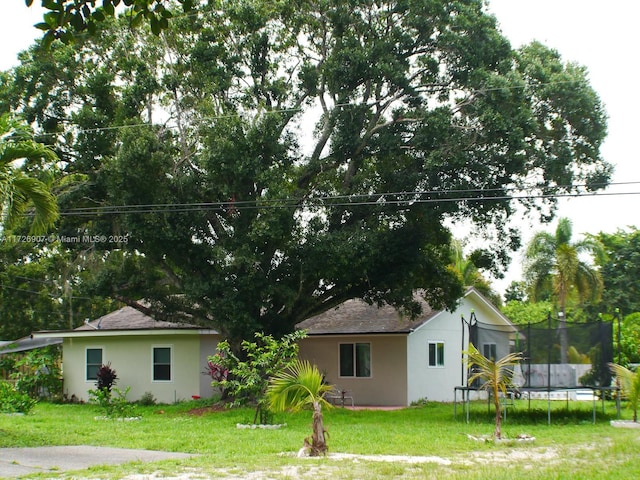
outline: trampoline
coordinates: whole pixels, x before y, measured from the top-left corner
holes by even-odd
[[[521,352],[524,359],[514,370],[513,387],[509,391],[509,396],[522,396],[529,399],[529,409],[533,397],[547,400],[548,423],[551,423],[551,401],[561,398],[567,401],[590,392],[593,403],[593,422],[596,418],[596,401],[598,397],[602,399],[604,411],[604,399],[617,389],[612,386],[612,375],[608,365],[613,361],[613,323],[601,320],[578,323],[552,319],[550,313],[545,321],[509,326],[482,323],[472,311],[469,321],[462,317],[462,351],[466,350],[468,343],[472,343],[485,357],[497,359],[511,352]],[[468,372],[463,358],[461,374],[461,386],[454,388],[454,417],[457,417],[458,392],[461,393],[468,420],[470,393],[479,390],[479,384],[467,385]]]

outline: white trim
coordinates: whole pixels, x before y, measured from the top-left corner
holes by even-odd
[[[140,330],[94,330],[66,331],[34,332],[32,335],[33,338],[86,338],[122,336],[155,336],[178,335],[219,335],[218,331],[207,329],[142,329]]]
[[[158,344],[156,345],[151,345],[151,383],[163,383],[165,384],[174,382],[174,377],[175,373],[174,370],[175,365],[174,358],[174,346],[171,344]],[[170,380],[156,380],[154,377],[154,369],[155,365],[154,358],[154,351],[158,348],[168,348],[170,355],[170,361],[169,365],[170,369]]]
[[[471,302],[476,301],[481,304],[484,305],[496,315],[497,319],[507,326],[511,328],[514,334],[517,330],[516,326],[494,305],[476,289],[474,287],[470,287],[461,298],[460,300],[467,299]],[[414,332],[427,327],[427,325],[433,322],[440,316],[444,314],[451,313],[446,311],[439,311],[430,318],[415,328]],[[455,312],[461,311],[462,302],[459,302],[456,308]],[[501,325],[498,321],[495,325]],[[469,298],[473,296],[473,299]]]
[[[84,356],[83,381],[86,383],[95,383],[98,379],[87,379],[87,369],[88,365],[87,358],[87,351],[91,349],[92,350],[101,350],[101,361],[100,366],[105,365],[105,359],[106,355],[104,346],[92,345],[87,345],[84,349]]]
[[[508,326],[512,327],[514,332],[518,330],[516,327],[505,314],[500,311],[497,307],[475,288],[471,287],[465,294],[464,297],[469,297],[472,293],[493,312],[501,320]]]

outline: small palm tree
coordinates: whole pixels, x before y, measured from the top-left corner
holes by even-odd
[[[637,372],[633,372],[621,365],[610,363],[609,365],[617,380],[623,394],[626,396],[629,403],[629,407],[633,410],[633,421],[637,423],[637,414],[640,403],[640,374]]]
[[[324,394],[332,390],[333,386],[323,383],[323,376],[316,366],[306,361],[297,360],[289,369],[278,374],[271,378],[267,391],[267,397],[271,410],[275,412],[282,411],[297,411],[308,406],[313,409],[313,432],[311,438],[304,439],[304,448],[310,456],[316,456],[325,455],[328,449],[326,442],[322,411],[322,405],[332,407],[324,398]]]
[[[467,355],[468,367],[472,372],[468,380],[468,384],[471,385],[477,380],[481,381],[480,389],[489,391],[493,397],[495,409],[495,422],[494,439],[502,439],[501,430],[502,415],[500,400],[500,394],[506,395],[508,388],[513,385],[513,366],[517,365],[522,359],[521,353],[511,353],[497,360],[491,360],[481,354],[473,344],[469,344],[469,349],[463,353]]]
[[[32,233],[44,233],[48,227],[52,226],[58,217],[58,211],[56,199],[43,181],[30,177],[17,167],[16,163],[24,160],[34,162],[41,160],[50,164],[56,161],[57,157],[53,151],[41,143],[35,142],[28,127],[24,124],[4,113],[0,118],[0,213],[2,224],[5,229],[14,225],[19,218],[26,213],[28,207],[32,206],[34,211],[34,218],[31,229]]]

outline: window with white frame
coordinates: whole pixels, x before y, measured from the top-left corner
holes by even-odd
[[[172,381],[172,356],[171,347],[165,346],[160,347],[153,347],[153,381]]]
[[[428,367],[444,367],[444,341],[430,341],[428,344]]]
[[[86,351],[85,363],[86,379],[88,381],[93,381],[97,380],[97,375],[103,363],[103,348],[87,348]]]
[[[340,377],[371,377],[371,347],[370,343],[344,343],[339,345],[340,361]]]

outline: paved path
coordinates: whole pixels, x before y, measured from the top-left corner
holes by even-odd
[[[10,478],[37,473],[56,472],[85,469],[97,465],[114,465],[132,462],[150,462],[171,459],[190,458],[192,454],[156,451],[89,446],[54,446],[52,447],[18,448],[0,448],[0,478]]]

